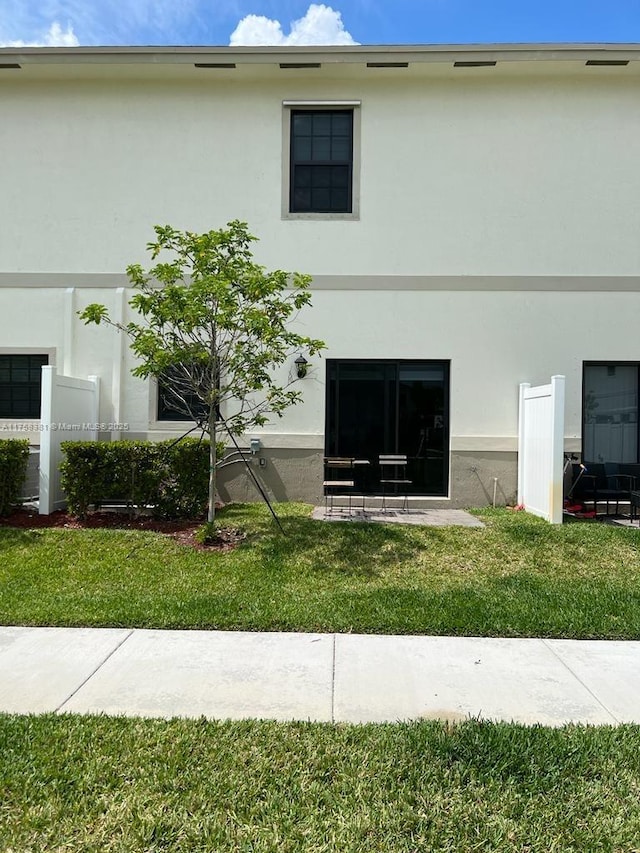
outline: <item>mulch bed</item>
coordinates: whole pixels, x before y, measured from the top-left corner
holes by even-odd
[[[229,551],[236,547],[245,537],[244,531],[234,528],[220,528],[216,540],[209,544],[204,545],[196,541],[195,536],[204,521],[190,520],[170,521],[155,519],[147,515],[132,516],[118,511],[90,511],[85,518],[81,519],[62,510],[55,511],[49,515],[41,515],[35,510],[24,508],[18,508],[9,516],[0,517],[0,525],[22,529],[47,528],[86,529],[92,528],[131,529],[158,532],[169,536],[180,544],[204,551]]]

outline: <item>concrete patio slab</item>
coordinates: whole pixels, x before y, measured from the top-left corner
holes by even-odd
[[[546,644],[593,695],[606,706],[617,722],[640,723],[640,641],[608,641],[586,640],[578,642],[565,640],[545,640]]]
[[[0,627],[0,711],[12,713],[39,713],[55,711],[69,699],[72,695],[118,648],[132,632],[127,629],[46,628]]]
[[[383,511],[377,508],[368,509],[364,512],[354,504],[351,511],[346,507],[340,507],[336,505],[332,511],[327,511],[324,506],[315,507],[312,512],[312,518],[321,521],[342,521],[376,523],[383,523],[440,527],[449,526],[484,527],[484,523],[466,511],[455,509],[410,509],[406,511],[391,509]]]
[[[421,718],[459,720],[471,717],[557,726],[571,721],[596,724],[614,724],[616,719],[567,668],[541,639],[500,639],[492,638],[337,635],[336,640],[334,719],[352,722],[376,722]]]
[[[332,720],[332,692],[334,641],[332,635],[281,633],[254,634],[237,632],[136,630],[129,639],[82,688],[62,707],[61,711],[159,717],[264,718],[283,720],[295,719],[325,721]]]

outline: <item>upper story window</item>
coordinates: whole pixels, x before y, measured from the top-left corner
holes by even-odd
[[[290,130],[290,186],[289,213],[349,214],[353,213],[354,109],[293,109],[291,113]]]
[[[48,364],[48,355],[40,354],[0,354],[0,418],[39,418],[41,406],[41,382],[42,366]]]

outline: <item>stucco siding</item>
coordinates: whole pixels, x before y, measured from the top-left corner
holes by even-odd
[[[261,437],[264,466],[256,469],[275,498],[320,499],[324,448],[327,359],[446,361],[449,381],[449,492],[442,498],[456,506],[492,502],[494,483],[499,503],[515,495],[519,383],[544,384],[555,374],[566,375],[565,449],[581,449],[583,362],[640,362],[637,329],[640,305],[640,173],[636,142],[640,135],[640,62],[613,68],[588,67],[581,61],[500,61],[497,67],[465,69],[431,59],[404,69],[368,69],[364,60],[293,71],[239,58],[237,70],[197,69],[191,62],[138,65],[116,60],[101,61],[33,64],[2,78],[0,89],[0,185],[0,353],[46,352],[61,373],[101,379],[101,438],[178,436],[185,427],[156,421],[155,386],[130,375],[134,363],[125,338],[109,328],[84,327],[76,315],[90,302],[104,302],[115,319],[131,320],[126,265],[150,262],[144,248],[158,223],[196,231],[223,226],[229,219],[245,219],[259,239],[255,256],[266,266],[312,274],[313,304],[296,318],[298,331],[326,341],[328,349],[299,384],[304,402],[252,435]],[[283,187],[287,187],[285,103],[357,104],[357,216],[349,220],[283,218]],[[222,485],[231,496],[249,496],[252,488],[239,469],[228,469]],[[39,429],[0,420],[1,435],[25,435],[37,446]],[[293,360],[279,372],[284,381],[293,377]]]
[[[640,92],[636,79],[599,75],[597,70],[582,68],[580,74],[545,77],[470,75],[463,70],[443,78],[426,74],[400,81],[353,72],[343,80],[313,78],[235,82],[192,68],[193,74],[147,82],[121,75],[113,81],[40,80],[29,77],[4,81],[0,93],[3,197],[12,201],[0,209],[0,254],[3,271],[119,272],[130,262],[141,260],[154,223],[168,223],[194,230],[217,227],[233,217],[247,220],[261,240],[257,254],[266,265],[331,275],[636,275],[640,270],[639,209],[640,179],[634,142],[640,134]],[[283,100],[300,98],[330,101],[347,97],[361,101],[360,220],[343,222],[291,221],[281,219]]]

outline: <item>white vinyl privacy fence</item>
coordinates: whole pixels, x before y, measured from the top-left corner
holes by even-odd
[[[527,383],[520,384],[518,466],[518,503],[528,511],[553,523],[562,523],[563,501],[564,406],[565,402],[565,376],[553,376],[549,385],[532,387]]]
[[[99,427],[99,381],[97,377],[90,377],[86,380],[57,375],[55,366],[43,366],[42,371],[40,466],[39,489],[39,513],[47,515],[65,505],[64,496],[60,487],[60,464],[63,458],[61,443],[72,440],[83,441],[97,439]]]

